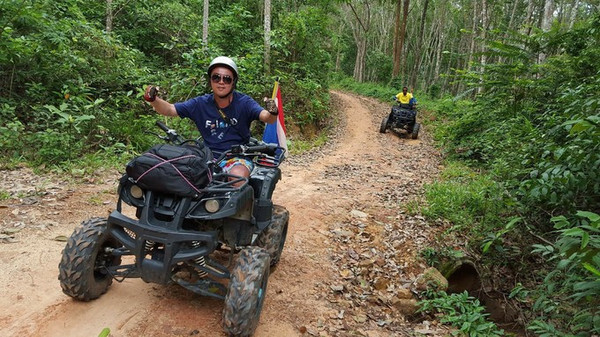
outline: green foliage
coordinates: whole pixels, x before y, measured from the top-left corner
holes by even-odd
[[[10,199],[11,195],[10,192],[4,190],[0,190],[0,201],[4,201],[5,200]]]
[[[465,254],[460,250],[455,247],[448,247],[444,246],[442,247],[426,247],[419,251],[420,257],[423,258],[428,265],[440,269],[444,263],[451,261],[455,261],[464,258]]]
[[[420,211],[429,218],[444,218],[450,220],[453,224],[453,230],[469,230],[478,237],[498,227],[501,222],[500,215],[507,211],[507,204],[509,203],[501,186],[496,183],[488,177],[479,174],[458,162],[449,162],[441,175],[441,179],[425,186],[427,205]]]
[[[465,72],[459,75],[468,86],[464,93],[478,93],[476,101],[468,102],[461,97],[445,98],[429,104],[435,115],[435,139],[440,142],[451,160],[458,160],[469,166],[472,172],[484,172],[482,177],[467,181],[465,186],[445,180],[428,186],[426,211],[432,216],[442,216],[455,224],[483,223],[468,235],[472,245],[480,247],[487,257],[502,256],[505,266],[514,269],[534,267],[535,273],[525,274],[524,280],[530,289],[521,286],[514,289],[511,295],[525,307],[530,307],[534,311],[528,317],[530,330],[541,336],[587,336],[598,333],[600,322],[598,295],[600,270],[597,217],[594,213],[580,211],[577,218],[552,217],[557,214],[572,214],[579,209],[587,209],[597,213],[600,206],[600,129],[600,97],[600,59],[599,54],[600,16],[596,16],[565,34],[555,29],[548,33],[538,33],[527,36],[509,32],[511,38],[502,43],[496,37],[488,40],[488,61],[483,72]],[[527,256],[526,249],[532,240],[555,240],[555,245],[534,245],[538,257]],[[544,62],[539,62],[540,51],[548,55]],[[555,228],[548,225],[551,218]],[[487,198],[496,201],[487,204]]]
[[[541,208],[550,213],[573,212],[575,206],[589,208],[599,204],[600,181],[597,174],[600,162],[598,122],[600,105],[597,93],[600,89],[598,46],[600,32],[596,28],[599,20],[597,16],[586,25],[563,35],[535,35],[531,37],[513,34],[512,44],[491,40],[489,57],[504,57],[503,62],[488,64],[483,75],[478,73],[465,73],[464,78],[473,80],[473,86],[482,86],[483,90],[478,98],[477,104],[464,111],[456,109],[454,113],[441,112],[451,120],[438,131],[436,139],[443,139],[449,153],[454,157],[488,169],[529,209]],[[537,63],[540,41],[549,39],[569,52],[548,58],[545,63]]]
[[[217,49],[224,50],[230,55],[245,55],[254,49],[252,45],[262,42],[262,34],[261,32],[262,26],[252,26],[253,14],[242,5],[238,4],[234,4],[227,8],[216,16],[211,16],[210,28],[217,38],[212,41]],[[255,27],[251,29],[248,28]]]
[[[326,133],[320,133],[317,137],[310,140],[303,140],[299,139],[295,140],[290,144],[289,148],[290,154],[294,155],[303,153],[313,148],[321,147],[326,144],[328,138]]]
[[[438,265],[440,261],[438,255],[438,253],[435,248],[431,247],[425,247],[425,248],[419,251],[419,255],[426,261],[427,265],[432,266],[436,266]]]
[[[331,27],[331,13],[328,13],[326,8],[314,6],[306,6],[297,11],[281,12],[279,25],[273,32],[273,43],[272,50],[274,59],[273,66],[288,70],[287,76],[297,79],[310,79],[315,81],[326,89],[332,66],[330,48],[322,41],[328,41],[332,38]],[[322,39],[315,39],[318,35]]]
[[[540,254],[550,262],[555,263],[555,267],[544,278],[543,282],[532,295],[536,299],[532,309],[537,313],[528,328],[541,336],[586,336],[600,333],[600,215],[594,213],[579,211],[576,218],[570,220],[563,216],[553,217],[552,221],[558,233],[558,238],[555,245],[534,245],[534,253]]]
[[[361,95],[372,97],[376,98],[382,101],[393,102],[392,98],[397,95],[400,90],[396,89],[395,87],[385,86],[373,83],[360,83],[355,81],[350,77],[345,76],[341,74],[336,74],[335,82],[334,87],[337,88],[354,92]]]
[[[110,328],[103,328],[99,335],[97,336],[100,337],[106,337],[110,336]]]
[[[484,313],[485,309],[478,300],[472,297],[466,291],[459,294],[448,294],[445,292],[440,292],[433,294],[432,298],[426,299],[419,302],[419,312],[431,314],[442,314],[440,321],[441,323],[448,324],[458,329],[451,334],[454,335],[462,335],[474,337],[481,336],[500,336],[504,335],[504,331],[498,328],[494,323],[487,320],[488,314]]]
[[[145,84],[155,84],[163,88],[162,96],[172,102],[182,101],[209,92],[205,71],[210,60],[217,55],[229,55],[237,61],[241,75],[238,89],[261,101],[262,97],[270,96],[274,77],[265,77],[261,7],[251,1],[238,1],[227,4],[211,4],[209,44],[205,45],[201,40],[203,3],[196,1],[156,1],[132,2],[124,0],[112,0],[113,24],[111,34],[106,31],[106,3],[75,0],[28,2],[4,0],[0,9],[0,151],[5,163],[22,160],[52,168],[69,170],[80,159],[103,151],[118,159],[123,153],[141,151],[158,140],[145,131],[155,131],[153,124],[158,117],[141,98]],[[294,11],[284,10],[273,12],[272,72],[281,78],[288,130],[318,129],[327,123],[329,115],[328,73],[331,65],[327,44],[330,37],[330,6],[325,4],[296,7]],[[194,138],[198,135],[194,125],[179,122],[180,130]]]
[[[286,110],[286,119],[291,121],[295,124],[302,128],[308,125],[325,125],[329,116],[329,93],[320,84],[313,80],[298,80],[282,90],[282,96],[285,92],[285,96],[290,99],[283,102]]]

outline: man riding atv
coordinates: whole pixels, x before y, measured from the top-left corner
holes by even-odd
[[[408,89],[405,85],[402,89],[402,92],[398,93],[395,97],[398,102],[399,102],[401,107],[406,108],[412,109],[416,108],[416,100],[414,97],[412,93],[408,93]]]
[[[230,57],[220,56],[212,60],[207,70],[209,80],[213,93],[196,97],[186,101],[172,104],[157,96],[158,89],[153,86],[148,86],[144,97],[160,115],[193,119],[205,142],[216,158],[233,145],[239,145],[248,144],[250,137],[250,126],[252,121],[257,120],[270,124],[277,120],[278,110],[276,105],[272,99],[266,100],[267,109],[263,109],[259,104],[250,97],[235,90],[239,77],[237,65]],[[252,163],[242,158],[233,158],[222,164],[224,171],[237,176],[248,177],[253,168]]]
[[[171,104],[157,97],[157,87],[148,87],[144,97],[162,115],[188,117],[195,122],[204,139],[185,139],[161,122],[156,123],[166,136],[158,136],[167,143],[158,144],[129,162],[119,182],[117,207],[106,217],[93,217],[77,227],[66,243],[59,266],[59,280],[63,292],[74,299],[84,301],[94,300],[106,292],[114,280],[120,282],[127,278],[140,278],[146,282],[165,285],[176,283],[197,294],[224,300],[222,326],[228,336],[251,336],[257,326],[265,297],[270,269],[279,262],[287,235],[289,213],[285,207],[273,204],[272,196],[277,183],[281,179],[280,158],[275,154],[285,150],[276,144],[262,143],[250,137],[249,127],[253,119],[273,123],[277,114],[277,108],[264,109],[248,96],[234,91],[238,76],[237,67],[230,58],[217,57],[208,68],[213,94],[196,97],[186,102]]]
[[[385,117],[383,119],[379,129],[380,133],[384,133],[389,129],[395,131],[402,131],[403,134],[409,135],[413,139],[417,139],[420,128],[420,124],[416,120],[417,113],[416,104],[416,100],[411,93],[408,93],[408,88],[404,85],[402,92],[392,98],[399,103],[397,105],[393,106],[389,114]]]

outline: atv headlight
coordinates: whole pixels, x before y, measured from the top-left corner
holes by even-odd
[[[211,213],[215,213],[216,212],[220,209],[220,205],[218,200],[214,199],[209,199],[211,200],[207,200],[204,204],[204,206],[207,212]]]
[[[130,187],[130,191],[129,189],[130,194],[133,198],[140,199],[143,197],[143,190],[138,186],[134,184],[133,183]]]

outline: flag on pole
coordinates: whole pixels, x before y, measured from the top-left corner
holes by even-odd
[[[271,124],[267,124],[263,136],[263,141],[266,143],[274,143],[285,149],[287,154],[287,149],[286,130],[285,126],[284,117],[283,105],[281,97],[281,92],[279,87],[279,83],[276,79],[274,86],[272,97],[274,99],[278,109],[278,114],[276,123]]]

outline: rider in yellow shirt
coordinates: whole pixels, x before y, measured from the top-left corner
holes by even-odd
[[[397,94],[396,97],[398,102],[402,105],[409,105],[411,102],[411,100],[413,97],[412,93],[408,93],[408,89],[405,85],[402,89],[402,92]]]

